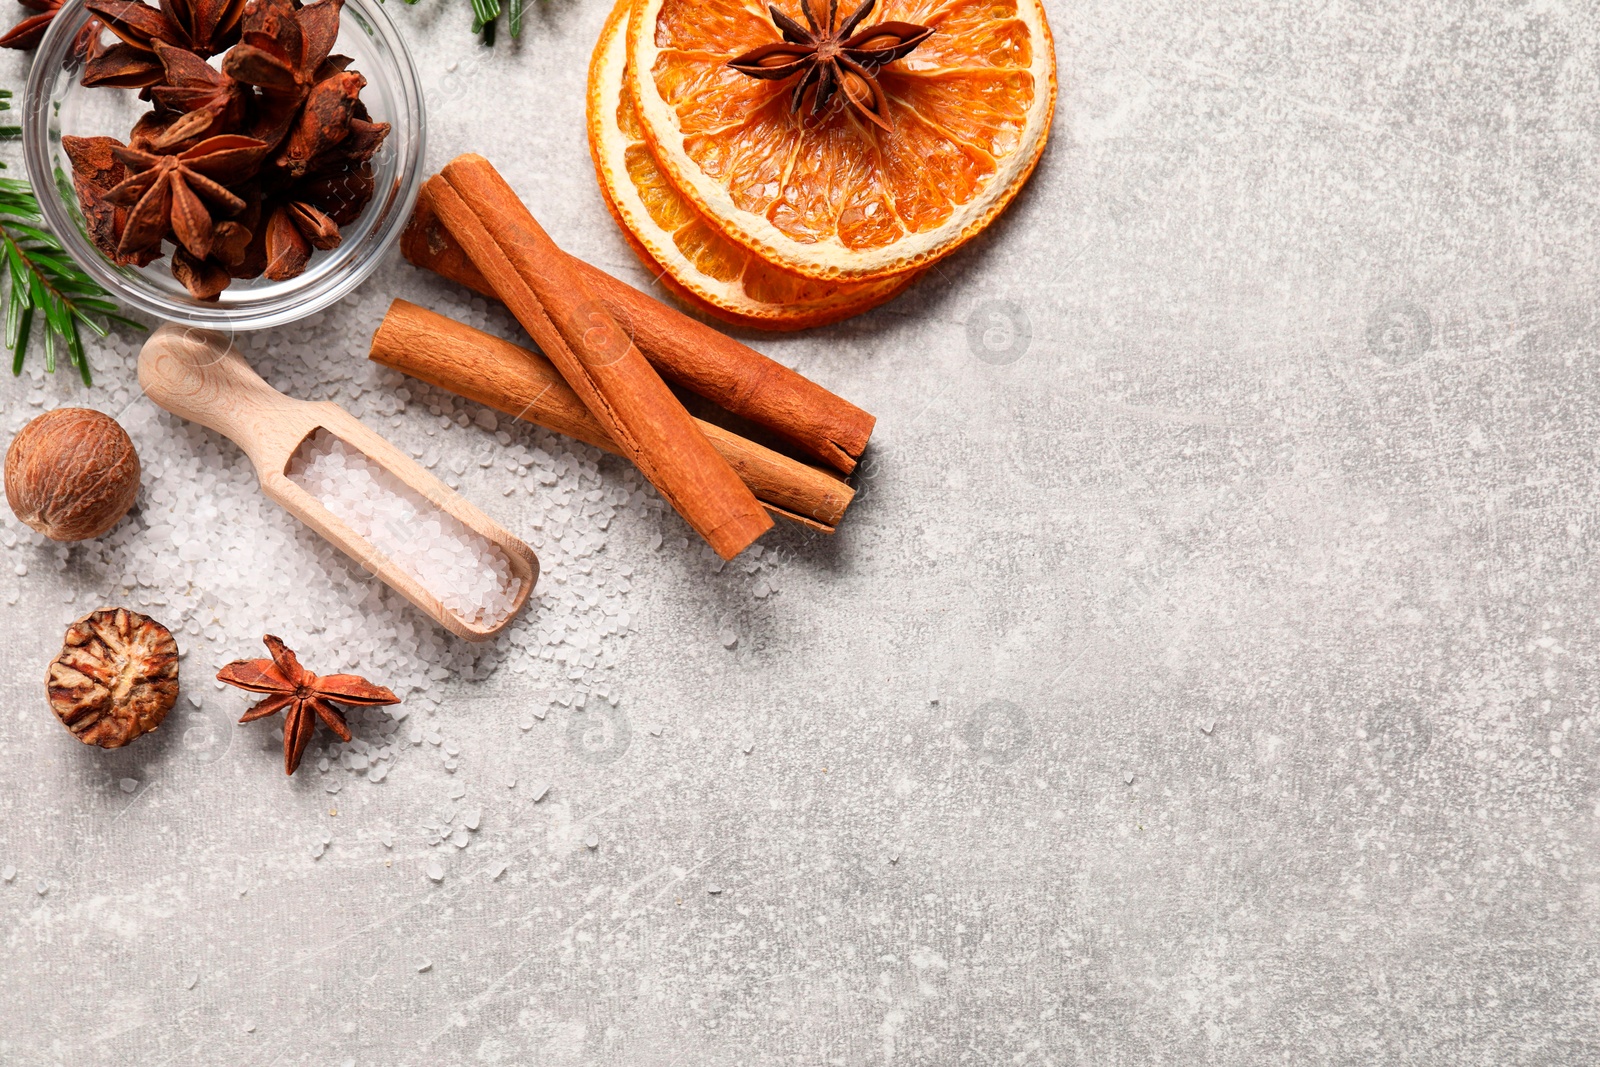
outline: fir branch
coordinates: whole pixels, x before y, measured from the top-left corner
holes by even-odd
[[[25,181],[0,177],[0,271],[10,279],[4,323],[4,347],[12,353],[13,375],[22,374],[36,311],[44,315],[43,337],[45,371],[55,373],[58,349],[63,349],[87,386],[93,383],[79,327],[86,326],[97,335],[106,337],[112,320],[144,329],[142,325],[119,315],[110,295],[72,260],[55,236],[47,231],[34,189]],[[0,126],[0,141],[20,138],[20,126]],[[0,89],[0,111],[11,109],[12,91]]]
[[[473,15],[471,33],[481,36],[483,44],[491,46],[495,43],[497,26],[503,9],[508,13],[508,29],[512,38],[520,38],[523,26],[525,8],[528,0],[468,0]],[[420,0],[403,0],[407,5],[415,5]]]

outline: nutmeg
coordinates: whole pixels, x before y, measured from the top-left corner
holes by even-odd
[[[179,650],[170,630],[151,618],[124,608],[98,610],[72,624],[66,634],[61,654],[51,663],[47,677],[47,695],[52,711],[79,741],[105,748],[117,748],[158,727],[175,704],[179,691]]]
[[[135,501],[140,483],[140,464],[132,441],[116,420],[96,410],[62,407],[38,416],[18,433],[7,452],[4,475],[5,492],[12,509],[20,520],[52,540],[69,542],[102,537],[125,516]]]

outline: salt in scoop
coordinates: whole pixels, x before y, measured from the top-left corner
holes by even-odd
[[[145,393],[167,411],[215,430],[234,441],[252,461],[264,493],[454,634],[478,642],[492,637],[509,625],[525,604],[538,579],[536,553],[375,432],[334,403],[295,400],[270,387],[223,335],[169,324],[158,329],[142,347],[138,378]],[[439,541],[467,546],[514,586],[493,596],[500,610],[470,613],[445,605],[452,593],[429,588],[418,568],[430,563],[438,573],[450,565],[437,559]],[[339,503],[349,522],[301,484],[308,477],[326,478],[329,472],[347,472],[399,509],[365,537],[351,524],[361,521],[345,500]],[[384,551],[380,544],[400,544],[422,536],[416,560]]]

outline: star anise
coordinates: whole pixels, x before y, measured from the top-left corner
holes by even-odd
[[[861,117],[884,129],[891,129],[887,98],[877,78],[879,70],[886,64],[903,58],[933,35],[933,28],[905,22],[882,22],[858,31],[857,27],[874,10],[877,0],[866,0],[840,23],[837,0],[829,0],[825,23],[821,23],[812,8],[822,0],[800,0],[809,30],[771,4],[767,10],[785,40],[756,48],[729,61],[729,65],[745,75],[764,80],[781,80],[799,76],[791,97],[791,109],[799,114],[805,94],[814,87],[811,115],[822,114],[840,93]]]
[[[270,694],[239,719],[242,725],[286,710],[283,740],[286,774],[292,775],[298,767],[319,719],[344,742],[352,738],[347,722],[335,703],[362,706],[387,706],[401,702],[392,691],[354,675],[331,675],[320,677],[304,669],[290,649],[278,638],[269,634],[262,639],[271,653],[271,659],[240,660],[223,667],[216,676],[220,681],[252,692]]]
[[[191,52],[203,58],[219,54],[238,40],[246,0],[161,0],[162,7],[152,7],[137,0],[86,0],[85,7],[100,19],[121,40],[94,57],[87,66],[81,83],[87,86],[144,87],[160,83],[164,72],[154,44],[158,41]]]
[[[249,0],[240,44],[229,52],[224,61],[223,70],[238,81],[257,86],[268,94],[280,94],[303,99],[314,85],[336,71],[322,69],[337,38],[343,0],[324,0],[298,9],[290,0]],[[334,57],[334,69],[341,70],[349,62],[348,58]]]
[[[0,39],[0,47],[27,50],[36,48],[63,5],[63,0],[19,0],[22,6],[37,13],[23,19]],[[72,51],[74,57],[86,59],[97,46],[100,33],[104,26],[98,19],[88,19],[75,36]]]
[[[72,177],[89,238],[103,254],[119,265],[145,266],[159,255],[159,249],[145,249],[127,256],[119,252],[119,244],[126,225],[128,210],[107,201],[107,193],[126,178],[126,169],[114,153],[124,145],[110,137],[82,137],[62,136],[62,146],[72,164]]]
[[[208,139],[177,155],[162,155],[127,146],[113,150],[116,157],[133,173],[105,195],[110,203],[132,207],[119,246],[119,252],[127,254],[158,245],[170,233],[193,256],[202,261],[210,255],[214,229],[213,216],[202,201],[208,201],[226,215],[236,214],[245,207],[245,201],[225,187],[248,178],[256,170],[267,147],[262,142],[238,135],[222,135]]]
[[[303,200],[291,199],[276,206],[269,217],[265,235],[266,265],[263,274],[271,280],[284,280],[298,276],[307,266],[312,249],[328,250],[337,247],[341,240],[339,224],[312,204]]]
[[[235,132],[244,119],[248,98],[248,90],[232,78],[218,71],[197,54],[157,41],[155,50],[165,69],[165,83],[150,88],[148,93],[159,111],[179,117],[152,143],[155,148],[167,148],[192,138],[198,140],[208,135]]]

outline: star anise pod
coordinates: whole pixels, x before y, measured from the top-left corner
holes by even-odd
[[[63,0],[19,0],[22,6],[37,13],[23,19],[0,39],[0,47],[29,50],[37,47],[48,28],[63,5]],[[87,58],[98,44],[100,32],[104,27],[100,20],[92,18],[86,21],[75,36],[71,55],[77,58]]]
[[[126,255],[119,252],[119,244],[126,225],[128,211],[106,200],[108,192],[126,178],[126,169],[114,152],[124,145],[110,137],[76,137],[62,136],[62,146],[72,164],[72,180],[90,239],[103,254],[119,265],[145,266],[159,255],[159,249],[147,249]]]
[[[161,0],[162,7],[152,7],[137,0],[86,0],[85,6],[121,40],[90,60],[81,82],[86,86],[145,87],[159,84],[165,71],[154,47],[157,41],[192,52],[203,58],[219,54],[239,39],[240,26],[244,15],[245,0]]]
[[[324,0],[298,9],[291,0],[251,0],[246,11],[241,41],[224,59],[223,70],[238,81],[259,87],[264,92],[304,99],[314,85],[335,71],[323,70],[337,37],[343,0]],[[342,70],[349,58],[334,57],[334,69]]]
[[[245,207],[245,201],[225,187],[249,178],[258,167],[267,147],[262,142],[238,135],[222,135],[208,139],[177,155],[162,155],[130,147],[114,149],[115,156],[133,173],[105,195],[108,202],[132,207],[119,246],[119,253],[127,254],[158,245],[170,233],[195,258],[202,261],[210,255],[214,226],[212,214],[201,200],[208,201],[224,215],[236,214]]]
[[[150,88],[149,93],[159,112],[179,116],[152,144],[157,148],[167,148],[192,138],[198,140],[208,135],[236,132],[245,117],[249,91],[235,80],[212,67],[197,54],[156,41],[155,50],[165,69],[164,83]]]
[[[401,702],[392,691],[354,675],[332,675],[320,677],[302,668],[293,652],[278,638],[267,634],[263,639],[271,654],[271,659],[241,660],[223,667],[216,676],[220,681],[252,692],[270,694],[241,717],[241,725],[285,710],[284,747],[286,775],[295,773],[319,719],[344,742],[353,737],[342,712],[334,705],[385,706]]]
[[[271,280],[286,280],[297,276],[305,270],[313,248],[325,250],[337,247],[341,240],[339,224],[312,204],[303,200],[291,199],[276,206],[267,220],[265,236],[266,265],[263,273]]]
[[[825,23],[821,23],[812,8],[822,0],[800,0],[809,29],[780,11],[775,4],[769,4],[769,14],[785,40],[756,48],[729,61],[729,65],[745,75],[764,80],[780,80],[800,76],[791,97],[791,109],[798,114],[807,91],[815,88],[810,114],[821,115],[840,93],[859,115],[883,129],[891,129],[887,98],[876,76],[885,64],[904,58],[933,34],[932,27],[893,21],[876,24],[858,31],[857,27],[874,10],[877,0],[866,0],[840,23],[837,0],[829,0]]]

